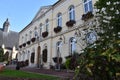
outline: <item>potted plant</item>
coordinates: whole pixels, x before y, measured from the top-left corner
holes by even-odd
[[[26,43],[23,43],[24,48],[26,45]]]
[[[62,27],[58,26],[54,28],[54,32],[57,33],[61,31],[62,29]]]
[[[48,31],[46,31],[42,33],[42,37],[44,38],[48,36]]]
[[[88,13],[87,11],[87,13],[82,15],[82,20],[86,21],[94,16],[90,10]]]
[[[62,61],[62,57],[53,57],[53,61],[56,63],[58,63],[59,62],[61,65]],[[60,61],[58,61],[58,60],[59,60]]]
[[[30,41],[27,41],[28,46],[30,43]]]
[[[66,26],[69,27],[73,27],[73,25],[77,22],[74,20],[68,20],[70,21],[66,22]]]
[[[35,42],[36,38],[34,37],[30,40],[33,42]]]

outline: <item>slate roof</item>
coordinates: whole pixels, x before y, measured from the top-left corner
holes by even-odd
[[[19,35],[18,32],[11,31],[7,32],[4,32],[3,29],[0,28],[0,45],[1,47],[3,43],[5,46],[5,48],[12,49],[14,45],[17,49],[18,47],[18,39]]]

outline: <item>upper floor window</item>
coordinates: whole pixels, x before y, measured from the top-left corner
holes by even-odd
[[[27,42],[27,37],[28,35],[26,33],[25,38],[25,42]]]
[[[74,6],[70,6],[69,11],[69,19],[71,20],[75,20],[75,13]]]
[[[38,36],[37,27],[35,27],[35,30],[34,33],[36,39]]]
[[[60,42],[57,42],[57,57],[60,57],[61,55],[61,51],[62,45],[62,41],[58,41]]]
[[[24,43],[24,37],[22,35],[22,43]]]
[[[70,40],[70,51],[71,55],[74,54],[74,53],[76,49],[76,40],[73,36]]]
[[[33,38],[32,37],[32,31],[30,31],[29,34],[29,39]]]
[[[47,18],[46,22],[45,27],[46,25],[46,31],[48,31],[49,21]]]
[[[40,27],[40,36],[42,36],[42,26],[43,26],[41,22]]]
[[[62,27],[62,14],[60,13],[58,13],[57,18],[57,25],[58,27]]]
[[[84,0],[84,9],[86,14],[88,11],[93,11],[92,2],[92,0]]]

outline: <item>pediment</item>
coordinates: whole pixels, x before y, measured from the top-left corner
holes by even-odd
[[[41,16],[52,7],[51,5],[49,6],[44,6],[40,8],[36,15],[33,19],[33,21],[37,19]]]

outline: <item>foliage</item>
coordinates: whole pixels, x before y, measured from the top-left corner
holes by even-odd
[[[69,56],[66,60],[65,64],[66,68],[71,70],[75,70],[75,68],[78,64],[77,65],[78,61],[79,57],[78,59],[79,55],[79,54],[75,52],[71,57]]]
[[[98,0],[95,5],[96,9],[96,18],[97,18],[96,22],[98,22],[97,26],[94,27],[94,29],[99,37],[97,41],[92,44],[90,44],[85,48],[83,53],[81,53],[79,63],[79,68],[76,69],[76,74],[77,78],[81,79],[80,73],[81,73],[93,78],[95,80],[117,80],[118,77],[120,77],[120,58],[120,27],[119,29],[120,23],[120,1],[118,0]]]
[[[4,60],[4,51],[1,47],[0,49],[0,62],[3,62]]]

